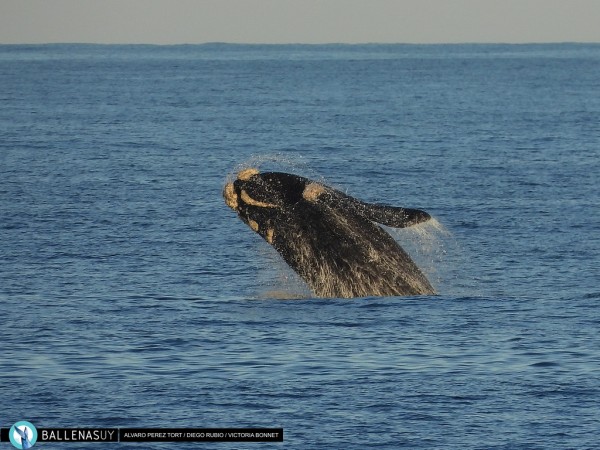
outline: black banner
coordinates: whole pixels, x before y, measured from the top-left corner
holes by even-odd
[[[36,427],[37,435],[37,442],[59,442],[63,443],[76,442],[283,442],[283,428],[40,428]],[[0,442],[9,442],[9,428],[0,428]]]

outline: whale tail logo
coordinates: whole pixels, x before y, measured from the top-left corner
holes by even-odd
[[[9,431],[9,437],[12,444],[15,448],[20,449],[28,449],[32,448],[37,440],[37,431],[34,425],[29,422],[25,421],[21,421],[14,424]]]

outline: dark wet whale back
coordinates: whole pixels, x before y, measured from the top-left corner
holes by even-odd
[[[225,185],[224,196],[227,204],[238,213],[239,217],[277,250],[289,266],[293,268],[319,297],[399,296],[433,294],[434,289],[410,257],[386,231],[375,222],[395,227],[405,227],[428,220],[431,216],[420,210],[399,208],[362,202],[341,192],[305,178],[290,174],[277,172],[260,173],[255,169],[247,169],[239,173],[235,182]]]

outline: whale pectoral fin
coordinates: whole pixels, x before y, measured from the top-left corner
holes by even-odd
[[[408,227],[430,220],[431,216],[427,212],[417,209],[397,207],[379,204],[366,203],[349,196],[345,195],[341,198],[341,203],[353,210],[357,214],[362,216],[371,221],[387,226],[397,228],[403,228]]]
[[[323,186],[317,183],[310,183],[305,188],[302,195],[304,199],[312,203],[322,203],[333,207],[345,209],[374,222],[387,226],[397,228],[402,228],[409,227],[430,220],[431,216],[427,212],[417,209],[395,207],[386,205],[366,203],[348,195],[332,189]]]
[[[363,204],[362,210],[365,217],[373,221],[390,227],[399,228],[403,228],[408,227],[430,220],[431,216],[427,212],[417,209],[394,207],[385,205],[369,204]]]

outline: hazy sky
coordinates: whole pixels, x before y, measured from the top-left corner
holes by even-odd
[[[0,43],[84,42],[89,43],[155,43],[159,44],[221,42],[252,43],[338,43],[394,42],[407,43],[479,42],[600,42],[600,0],[0,0]]]

